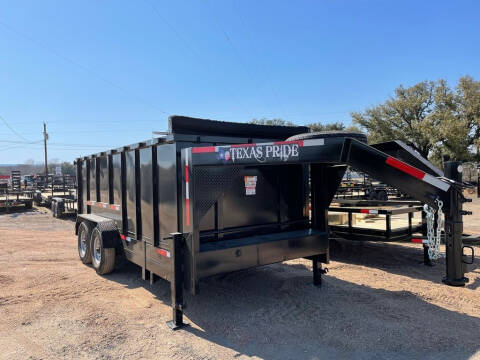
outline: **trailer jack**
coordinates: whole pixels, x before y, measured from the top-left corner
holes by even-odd
[[[164,240],[171,240],[171,251],[170,251],[172,262],[172,279],[170,279],[171,287],[172,318],[172,320],[167,322],[167,326],[173,331],[189,326],[183,322],[183,318],[184,300],[183,296],[184,288],[184,270],[182,265],[183,261],[183,252],[184,238],[183,233],[171,233],[171,237]]]
[[[312,260],[313,278],[313,285],[316,286],[321,286],[322,284],[322,279],[321,275],[323,274],[327,274],[328,272],[328,268],[322,268],[322,264],[323,263],[319,262],[318,257],[314,257]]]

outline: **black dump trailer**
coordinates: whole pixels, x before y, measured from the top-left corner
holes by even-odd
[[[348,165],[402,190],[420,201],[436,206],[441,200],[446,216],[447,266],[446,283],[460,286],[466,283],[462,240],[462,204],[464,200],[459,183],[430,173],[427,167],[417,168],[368,145],[364,135],[355,133],[309,133],[308,128],[267,126],[223,122],[176,116],[169,117],[169,131],[166,136],[77,159],[78,196],[76,230],[80,258],[85,263],[92,263],[98,274],[111,273],[120,259],[125,258],[141,267],[143,279],[153,282],[157,276],[171,282],[173,316],[172,329],[183,325],[183,290],[198,293],[199,280],[212,275],[300,258],[312,259],[313,265],[313,281],[316,286],[321,283],[322,263],[329,263],[328,208]]]

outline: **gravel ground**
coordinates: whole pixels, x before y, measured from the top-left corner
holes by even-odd
[[[378,358],[399,359],[423,358],[432,359],[480,359],[480,258],[469,270],[470,283],[464,288],[451,288],[440,283],[445,267],[443,260],[433,267],[422,266],[422,249],[416,244],[380,243],[335,243],[328,274],[321,289],[312,285],[310,261],[299,260],[213,277],[201,282],[199,296],[187,296],[186,320],[191,327],[172,333],[164,324],[171,316],[169,284],[161,280],[152,286],[140,279],[140,269],[132,264],[108,276],[98,276],[91,267],[82,265],[78,258],[72,220],[54,220],[46,209],[34,209],[29,212],[0,215],[0,359],[220,359],[241,358],[290,359]],[[480,211],[464,220],[475,230]],[[468,207],[480,210],[480,202],[476,201]]]

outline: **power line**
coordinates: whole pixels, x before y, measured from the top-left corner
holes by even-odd
[[[44,140],[32,141],[18,141],[4,140],[0,140],[0,143],[20,144],[35,144],[40,142]]]
[[[166,114],[168,113],[161,109],[123,87],[117,84],[105,77],[99,73],[84,65],[62,54],[56,50],[26,34],[15,29],[9,25],[1,21],[0,20],[0,24],[5,29],[30,42],[35,44],[46,51],[47,51],[61,59],[81,69],[85,72],[99,79],[113,87],[129,95],[136,99],[136,101],[153,108],[162,113]]]
[[[277,88],[273,84],[273,82],[269,70],[268,72],[268,67],[264,66],[261,62],[257,62],[261,64],[260,65],[271,89],[273,97],[274,97],[278,105],[284,110],[283,103],[279,100]],[[247,37],[250,47],[256,54],[257,58],[260,58],[258,48],[255,46],[250,33],[242,15],[238,8],[235,12],[237,13],[243,30]],[[233,4],[234,8],[236,3],[234,0]]]
[[[231,38],[223,27],[220,22],[215,15],[211,5],[209,1],[206,1],[211,10],[214,15],[215,22],[218,28],[231,48],[238,62],[243,68],[245,72],[250,78],[252,82],[256,84],[262,86],[258,80],[248,67],[243,57],[242,53],[236,46],[233,42]],[[267,105],[270,109],[271,115],[275,118],[275,113],[272,107],[267,102]]]
[[[0,116],[0,120],[11,130],[11,132],[21,139],[26,141],[30,141],[13,129],[8,123],[2,116]]]
[[[212,67],[211,62],[204,60],[202,55],[197,52],[187,39],[182,36],[177,30],[161,13],[153,3],[149,0],[144,0],[153,10],[154,12],[164,24],[166,24],[175,35],[184,45],[191,53],[196,61],[202,64],[207,71],[212,72],[213,68]],[[230,87],[224,87],[226,91],[228,91],[232,97],[236,99],[238,103],[239,97],[232,91]],[[252,113],[248,116],[252,117]]]

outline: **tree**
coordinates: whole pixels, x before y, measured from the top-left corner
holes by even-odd
[[[460,79],[454,90],[449,87],[445,80],[434,81],[425,81],[408,88],[401,86],[395,89],[394,95],[382,104],[367,109],[363,112],[355,112],[351,114],[353,121],[366,131],[371,142],[387,141],[396,139],[401,140],[415,148],[424,157],[428,157],[440,163],[443,156],[447,155],[453,159],[466,161],[479,156],[476,150],[476,155],[472,152],[473,148],[480,146],[478,139],[480,135],[480,83],[469,76]]]
[[[257,119],[255,118],[250,121],[251,124],[263,125],[278,126],[298,126],[291,122],[279,118],[275,118],[271,119],[263,118]]]
[[[325,124],[317,122],[318,123],[312,123],[307,125],[313,132],[328,131],[345,131],[360,132],[360,130],[357,126],[353,125],[346,127],[343,123],[339,122],[329,123]]]
[[[343,123],[339,122],[329,123],[325,124],[319,122],[315,123],[312,123],[305,126],[309,127],[313,132],[324,131],[333,131],[337,130],[344,131],[342,130],[360,132],[359,128],[353,125],[346,127]],[[253,119],[250,123],[262,125],[290,126],[299,126],[291,122],[278,118],[270,119],[262,118],[260,119]]]
[[[401,140],[413,146],[422,156],[427,157],[433,146],[431,139],[434,127],[430,115],[433,110],[435,83],[425,81],[408,88],[400,86],[395,90],[395,96],[390,98],[384,103],[367,109],[362,113],[356,112],[350,113],[354,123],[366,130],[370,142],[377,142],[388,141],[396,139]]]

